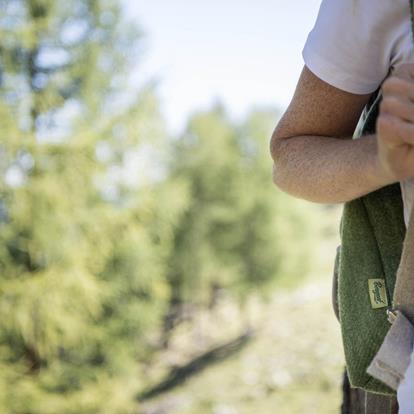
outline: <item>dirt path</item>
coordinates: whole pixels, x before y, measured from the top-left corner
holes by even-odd
[[[330,300],[331,291],[330,280],[325,279],[308,283],[292,291],[284,290],[277,292],[272,300],[266,304],[254,299],[249,305],[248,316],[251,325],[258,328],[251,343],[240,352],[218,364],[213,365],[180,386],[141,407],[139,413],[152,414],[303,414],[330,414],[339,412],[340,396],[340,382],[343,363],[339,326],[332,312]],[[237,308],[229,303],[223,303],[214,315],[201,315],[194,326],[183,327],[171,349],[164,357],[172,364],[180,364],[220,342],[223,338],[238,335],[247,318],[241,318]]]

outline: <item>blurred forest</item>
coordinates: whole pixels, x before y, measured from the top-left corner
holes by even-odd
[[[128,82],[129,74],[139,60],[142,33],[125,19],[120,2],[113,0],[0,0],[0,273],[0,413],[29,414],[142,413],[146,402],[169,390],[209,364],[243,348],[255,335],[257,320],[249,316],[252,300],[262,304],[272,300],[275,290],[299,285],[313,270],[321,240],[336,233],[335,214],[328,208],[300,202],[278,192],[272,184],[268,140],[279,115],[275,109],[255,109],[242,121],[233,121],[219,103],[208,111],[195,113],[180,136],[171,136],[165,127],[155,87],[150,84],[136,91]],[[206,406],[190,413],[222,412]],[[233,317],[216,316],[227,307]],[[182,333],[197,329],[196,337]],[[200,318],[210,318],[213,322],[200,323]]]

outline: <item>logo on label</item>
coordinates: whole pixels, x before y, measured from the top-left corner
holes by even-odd
[[[369,292],[371,301],[372,308],[375,309],[386,307],[388,306],[388,300],[386,290],[385,279],[368,279],[369,288]]]

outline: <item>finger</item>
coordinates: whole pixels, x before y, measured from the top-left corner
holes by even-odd
[[[380,135],[382,140],[390,147],[395,147],[407,144],[414,145],[414,124],[405,121],[400,118],[390,114],[384,113],[379,116],[377,120],[377,130]]]
[[[380,112],[390,114],[402,119],[403,120],[409,122],[414,122],[414,102],[408,100],[408,99],[393,95],[388,95],[383,98],[380,107]]]
[[[411,80],[401,77],[393,76],[384,81],[382,88],[382,92],[384,97],[388,95],[392,95],[404,97],[413,102],[414,102],[414,78]]]

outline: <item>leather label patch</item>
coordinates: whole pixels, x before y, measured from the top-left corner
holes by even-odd
[[[371,303],[373,309],[383,308],[388,306],[388,301],[386,289],[385,279],[369,279],[368,282],[369,292]]]

